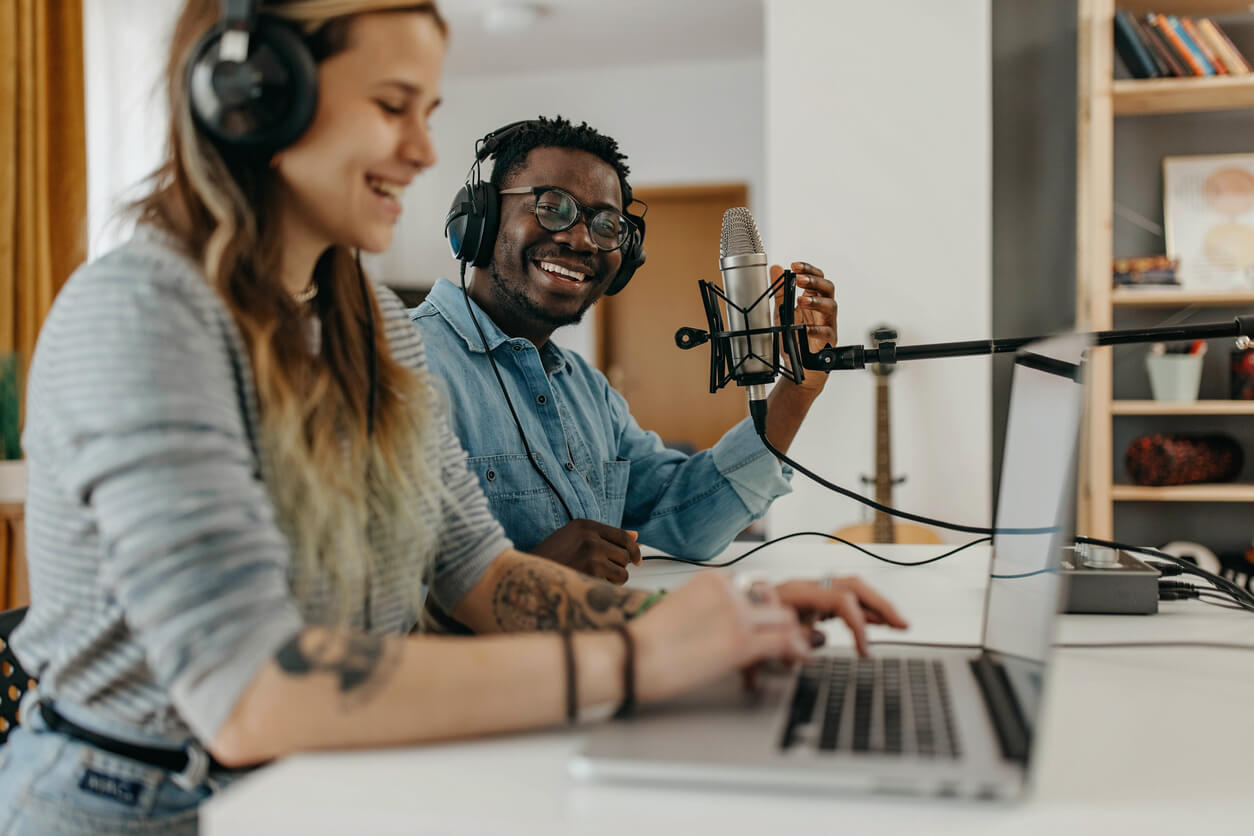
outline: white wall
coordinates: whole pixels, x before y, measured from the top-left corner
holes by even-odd
[[[130,225],[118,219],[118,209],[123,201],[138,196],[134,187],[160,164],[165,142],[166,121],[164,95],[160,85],[173,25],[181,4],[163,0],[92,0],[83,4],[88,194],[88,235],[89,257],[95,257],[129,237]]]
[[[991,165],[990,138],[990,0],[902,0],[889,4],[819,0],[766,0],[765,76],[767,252],[775,261],[801,259],[819,264],[838,285],[840,344],[867,344],[869,328],[884,321],[897,326],[903,345],[991,337],[990,276]],[[962,523],[987,524],[990,513],[990,361],[982,357],[902,363],[892,378],[894,469],[909,476],[895,495],[897,507]],[[873,473],[873,378],[869,372],[834,372],[792,448],[795,459],[843,486],[858,488],[858,476]],[[797,475],[793,494],[773,506],[767,527],[772,535],[798,530],[830,531],[861,518],[858,504],[829,493]]]

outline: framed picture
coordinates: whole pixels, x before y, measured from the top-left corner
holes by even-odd
[[[1166,156],[1163,163],[1165,242],[1168,255],[1179,258],[1178,280],[1183,287],[1194,290],[1232,291],[1254,289],[1254,154]]]

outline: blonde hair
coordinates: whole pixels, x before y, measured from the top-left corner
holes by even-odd
[[[267,487],[291,550],[290,574],[296,599],[309,618],[347,624],[359,612],[384,554],[390,551],[419,562],[412,589],[405,590],[418,613],[443,516],[456,510],[436,468],[437,401],[433,388],[391,356],[380,311],[349,250],[337,244],[320,257],[313,275],[320,291],[313,303],[321,336],[317,357],[311,354],[306,319],[279,280],[280,243],[274,210],[278,192],[275,173],[264,156],[218,147],[194,124],[183,80],[193,45],[218,21],[220,0],[188,0],[176,25],[166,74],[170,123],[166,158],[153,177],[151,192],[135,204],[140,220],[170,233],[202,266],[209,284],[225,300],[248,348],[261,407],[260,445]],[[353,16],[372,11],[418,11],[431,15],[443,34],[448,30],[434,3],[411,0],[292,0],[261,4],[260,13],[285,18],[301,28],[317,62],[348,48]],[[370,428],[371,386],[374,390],[373,432]]]

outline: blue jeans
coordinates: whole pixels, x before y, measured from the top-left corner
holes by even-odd
[[[175,773],[108,752],[48,729],[34,704],[37,698],[28,693],[23,701],[22,724],[11,732],[5,745],[0,748],[0,836],[36,834],[197,834],[199,805],[212,794],[216,782],[208,776],[188,789],[175,782]],[[98,734],[143,743],[123,728],[110,728],[97,718],[89,722],[77,712],[70,719]],[[57,705],[58,710],[70,717],[70,707]]]

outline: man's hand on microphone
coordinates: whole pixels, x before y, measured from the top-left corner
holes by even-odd
[[[627,564],[639,565],[642,560],[635,532],[614,527],[590,519],[576,519],[562,527],[530,550],[534,554],[541,556],[593,577],[600,578],[622,586],[628,579]]]
[[[818,351],[828,344],[835,345],[837,336],[836,318],[837,312],[833,283],[825,278],[822,270],[806,262],[794,262],[789,266],[797,276],[797,285],[801,292],[797,299],[795,322],[806,326],[810,351]],[[786,453],[806,415],[826,383],[827,374],[815,371],[806,371],[803,382],[797,384],[785,377],[777,382],[767,400],[766,434],[772,445]],[[783,268],[775,264],[769,269],[772,283],[782,275]],[[778,301],[783,302],[782,291]]]
[[[806,262],[792,262],[790,267],[797,277],[796,281],[798,292],[794,322],[806,326],[809,351],[816,352],[828,345],[836,346],[837,337],[837,305],[834,295],[834,284],[825,278],[821,269]],[[827,374],[812,371],[806,374],[803,382],[796,387],[817,395],[826,384]],[[770,276],[772,284],[782,276],[784,269],[778,265],[771,265]],[[783,288],[776,297],[779,304],[783,303]]]

